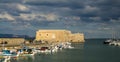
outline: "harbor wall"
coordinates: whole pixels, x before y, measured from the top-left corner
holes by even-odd
[[[19,45],[23,43],[24,43],[25,39],[23,38],[0,38],[0,46],[14,46]]]

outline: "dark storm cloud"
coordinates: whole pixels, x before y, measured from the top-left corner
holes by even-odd
[[[40,21],[42,22],[36,21],[31,21],[30,24],[35,26],[38,27],[48,27],[50,23],[54,23],[55,22],[47,21]]]
[[[99,12],[97,13],[97,17],[98,16],[102,17],[102,20],[106,21],[112,19],[118,19],[120,16],[119,12],[120,14],[120,3],[119,5],[120,1],[120,0],[97,0],[94,2],[93,3],[94,0],[91,0],[91,3],[88,4],[95,7],[98,7],[99,8]]]
[[[38,11],[39,12],[49,13],[53,11],[59,15],[64,16],[64,15],[67,16],[77,16],[81,18],[83,20],[81,21],[85,21],[88,22],[85,20],[91,21],[93,20],[88,18],[93,17],[99,17],[101,18],[101,22],[104,21],[109,22],[111,18],[112,19],[118,20],[120,16],[119,11],[120,13],[120,8],[119,10],[120,4],[119,5],[120,1],[118,0],[20,0],[22,1],[18,0],[13,1],[9,0],[1,0],[1,3],[14,3],[16,4],[12,5],[11,4],[7,5],[0,5],[1,6],[0,9],[1,7],[0,11],[6,11],[12,15],[15,15],[16,16],[20,14],[21,13],[31,13],[31,11],[34,12]],[[16,3],[19,3],[20,5],[24,5],[30,7],[30,9],[28,10],[21,10],[15,7],[13,7],[17,5]],[[94,21],[92,22],[96,22],[98,21]],[[7,8],[4,8],[5,7]]]
[[[57,7],[69,7],[75,9],[84,7],[84,2],[83,1],[85,0],[49,0],[51,1],[47,0],[34,0],[26,2],[26,4],[38,6],[44,6]]]
[[[20,29],[21,33],[23,31],[36,30],[42,28],[61,28],[68,29],[74,32],[84,32],[89,37],[92,33],[93,37],[94,37],[98,36],[99,38],[99,34],[104,37],[104,34],[110,34],[104,32],[111,32],[111,28],[116,27],[113,29],[117,31],[118,32],[119,32],[120,14],[120,1],[118,0],[0,0],[0,22],[4,22],[5,23],[0,23],[0,27],[1,25],[2,27],[0,30],[3,29],[1,32],[8,31],[14,31],[12,32],[19,31]],[[5,31],[7,30],[4,28],[8,28],[9,30]],[[5,25],[7,24],[8,26]],[[17,29],[14,29],[15,28]]]
[[[20,3],[24,0],[0,0],[0,3]]]
[[[68,10],[60,11],[58,10],[58,12],[56,11],[58,13],[60,12],[61,15],[67,15],[78,16],[82,18],[84,22],[85,21],[88,22],[85,20],[91,21],[93,21],[88,18],[91,17],[101,17],[101,22],[109,22],[111,18],[112,19],[116,19],[117,20],[120,16],[119,11],[120,13],[120,8],[119,10],[120,4],[119,5],[120,1],[118,0],[89,0],[91,1],[85,0],[69,0],[69,1],[67,0],[63,1],[53,0],[49,1],[49,0],[42,1],[36,0],[37,1],[33,0],[31,1],[29,1],[25,3],[29,5],[33,6],[31,5],[38,6],[45,6],[47,8],[52,7],[51,9],[47,9],[49,10],[53,9],[57,7],[58,8],[60,8],[60,10],[64,9],[61,7],[71,8]],[[94,20],[93,22],[95,22]]]
[[[27,7],[26,8],[24,4],[12,3],[7,4],[1,3],[0,6],[0,13],[7,13],[14,16],[19,16],[21,12],[22,13],[30,13],[29,9]]]

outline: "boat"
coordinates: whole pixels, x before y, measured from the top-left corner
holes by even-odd
[[[33,56],[35,53],[32,48],[24,48],[22,49],[17,49],[20,54],[19,56]]]
[[[73,49],[75,47],[72,47],[70,42],[67,42],[63,43],[63,48],[66,49]]]
[[[19,55],[20,54],[15,51],[10,50],[6,49],[5,49],[1,51],[0,54],[1,60],[0,61],[3,62],[7,62],[11,60],[9,59],[16,58],[19,56]]]
[[[48,47],[40,47],[42,48],[37,48],[34,50],[38,53],[50,53],[51,51],[52,50]]]
[[[113,39],[109,39],[103,42],[103,43],[108,45],[115,46],[120,46],[120,40]]]
[[[120,40],[115,40],[111,42],[110,41],[109,45],[118,46],[120,46]]]
[[[114,40],[111,39],[107,39],[109,40],[106,40],[102,43],[104,44],[108,44],[112,42]]]
[[[2,50],[0,54],[0,56],[8,56],[15,57],[19,56],[19,53],[17,51],[7,50]]]

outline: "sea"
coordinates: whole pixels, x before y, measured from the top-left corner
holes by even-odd
[[[112,46],[103,44],[103,42],[107,39],[87,39],[86,38],[85,43],[73,43],[72,46],[76,47],[73,49],[64,49],[59,51],[55,53],[47,54],[35,54],[34,56],[26,57],[22,57],[15,60],[11,60],[11,62],[120,62],[120,46]]]

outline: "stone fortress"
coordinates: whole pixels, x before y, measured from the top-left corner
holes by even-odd
[[[84,34],[82,33],[71,33],[71,31],[67,30],[39,30],[35,32],[37,33],[36,34],[35,41],[38,41],[50,43],[64,42],[79,42],[83,43],[84,41]],[[27,41],[28,43],[29,41],[23,38],[0,38],[0,46],[5,46],[3,45],[8,46],[16,46],[14,45],[18,46],[19,44],[19,46],[23,43]]]
[[[39,41],[45,41],[49,43],[60,42],[84,42],[84,34],[82,33],[71,33],[71,31],[67,30],[38,30],[36,33],[36,39],[34,40]]]

